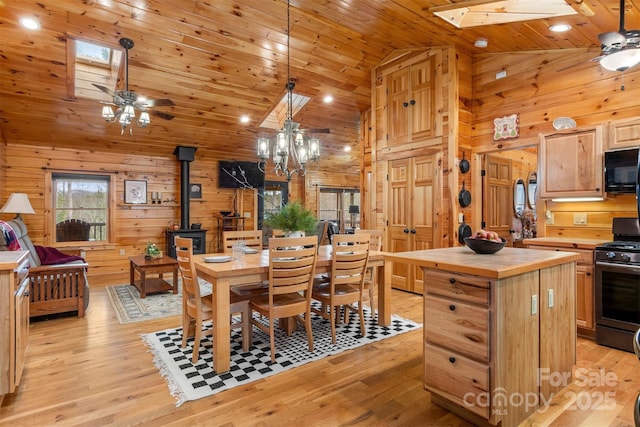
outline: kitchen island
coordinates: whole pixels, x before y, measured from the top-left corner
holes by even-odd
[[[560,390],[571,383],[572,368],[575,362],[576,344],[575,295],[577,254],[569,252],[506,248],[493,255],[477,255],[467,247],[447,248],[385,254],[385,280],[391,280],[392,266],[386,264],[396,262],[420,266],[423,270],[424,300],[424,387],[431,392],[432,401],[477,425],[516,425],[549,401]]]

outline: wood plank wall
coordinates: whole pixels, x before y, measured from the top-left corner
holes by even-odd
[[[1,188],[4,202],[11,192],[27,192],[36,214],[22,216],[35,245],[56,246],[45,226],[45,177],[47,170],[74,171],[113,171],[117,188],[115,224],[116,238],[112,245],[89,246],[65,246],[64,250],[70,252],[86,251],[86,260],[90,263],[89,276],[91,287],[127,282],[129,271],[128,257],[143,253],[146,244],[151,241],[165,247],[165,231],[171,222],[180,220],[180,210],[178,202],[154,206],[130,206],[123,203],[124,180],[131,179],[146,180],[148,191],[161,191],[164,199],[179,199],[180,164],[175,157],[159,157],[116,154],[79,150],[57,149],[41,146],[0,144]],[[190,163],[190,182],[202,184],[202,199],[192,199],[190,205],[190,223],[202,223],[202,228],[207,230],[207,251],[212,252],[217,250],[217,216],[221,210],[233,210],[235,190],[218,188],[218,160],[200,157],[196,151],[195,160]],[[312,180],[310,201],[312,209],[316,208],[316,179],[333,186],[358,182],[358,175],[348,177],[344,174],[318,173],[309,174],[307,178],[293,178],[290,184],[290,197],[305,200],[305,181]],[[253,229],[256,225],[257,205],[256,190],[238,190],[236,207],[242,215],[248,216],[245,220],[245,228]],[[4,213],[0,219],[7,220],[14,216]],[[268,179],[277,178],[267,174]]]
[[[537,147],[538,133],[554,133],[552,123],[555,118],[563,116],[573,117],[579,127],[605,123],[609,121],[638,116],[638,100],[640,96],[640,69],[636,67],[624,73],[624,80],[621,73],[607,71],[591,60],[594,53],[569,50],[520,53],[510,53],[478,55],[473,58],[473,151],[477,154],[529,146]],[[538,235],[611,239],[611,218],[618,216],[637,216],[634,197],[630,195],[610,196],[603,202],[577,203],[555,203],[550,201],[538,203]],[[520,114],[520,137],[512,140],[492,141],[493,118],[505,116],[514,113]],[[573,226],[573,212],[588,213],[587,226]],[[546,210],[554,214],[554,225],[547,225],[544,220]],[[507,71],[507,77],[496,80],[495,75],[501,71]],[[625,90],[621,90],[623,81]]]

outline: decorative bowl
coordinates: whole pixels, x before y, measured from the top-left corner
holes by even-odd
[[[475,252],[479,254],[493,254],[501,250],[506,245],[507,239],[501,238],[502,242],[496,242],[480,238],[474,238],[468,237],[463,239],[467,246]]]
[[[227,216],[231,214],[231,211],[220,211],[220,214],[223,216]]]

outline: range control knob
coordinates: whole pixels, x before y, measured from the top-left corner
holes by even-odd
[[[605,254],[608,259],[614,259],[616,257],[616,253],[614,252],[606,252],[606,254]]]
[[[622,260],[628,262],[632,261],[631,260],[631,256],[629,254],[625,253],[624,252],[621,256]]]

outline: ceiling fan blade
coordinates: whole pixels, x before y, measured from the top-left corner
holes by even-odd
[[[328,128],[317,128],[313,129],[301,129],[306,133],[319,133],[328,134],[330,133],[330,129]]]
[[[149,99],[140,104],[142,104],[146,107],[168,106],[175,106],[175,103],[170,99],[162,98],[164,99]]]
[[[102,91],[107,94],[113,97],[115,94],[112,90],[104,86],[99,85],[94,83],[92,83],[93,85],[94,86]]]
[[[163,112],[159,111],[150,111],[150,114],[165,120],[172,120],[175,116],[168,113]]]
[[[608,46],[612,46],[618,44],[623,45],[626,41],[626,36],[618,32],[605,32],[607,33],[602,33],[597,36],[602,45]]]

